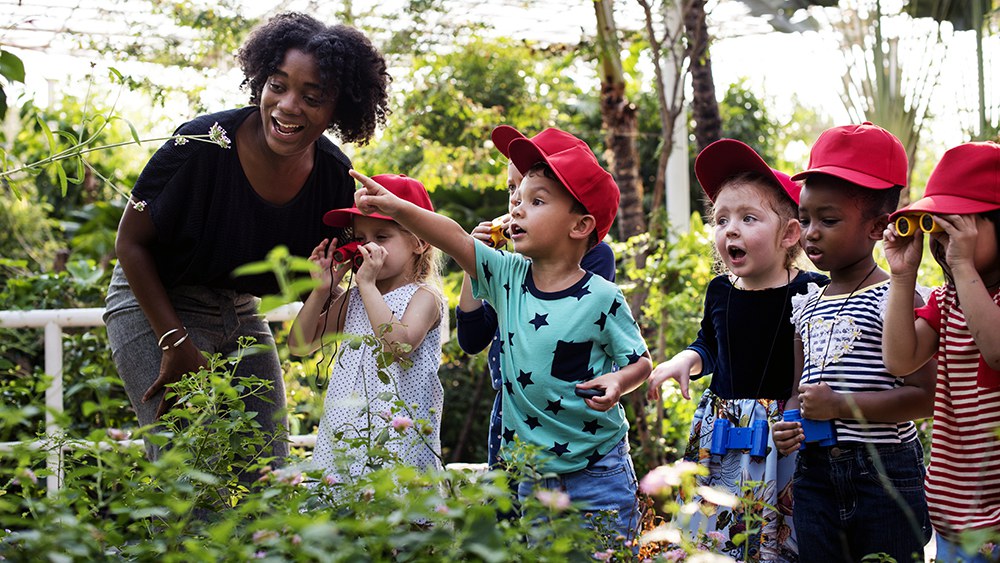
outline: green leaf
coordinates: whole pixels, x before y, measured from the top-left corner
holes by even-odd
[[[389,384],[391,380],[390,379],[387,373],[381,370],[377,371],[377,375],[380,381],[384,384]]]
[[[64,198],[67,195],[68,187],[68,181],[66,173],[64,168],[61,162],[56,162],[54,166],[56,171],[58,183],[61,189],[61,193]]]
[[[56,151],[56,146],[53,134],[47,123],[40,114],[35,116],[35,120],[47,141],[49,149],[49,157],[54,156]]]
[[[25,78],[25,73],[23,61],[11,52],[0,49],[0,75],[11,81],[15,81],[23,83]]]
[[[272,271],[272,265],[268,262],[262,261],[241,265],[233,271],[233,275],[238,276],[264,274]]]
[[[124,81],[124,78],[120,71],[113,67],[109,67],[109,74],[113,75],[116,78],[120,81]]]

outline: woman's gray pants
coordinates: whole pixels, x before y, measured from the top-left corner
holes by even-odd
[[[266,345],[270,351],[244,355],[235,372],[236,378],[252,375],[272,382],[273,386],[265,395],[248,397],[245,402],[246,412],[258,412],[256,419],[272,446],[262,454],[277,456],[280,463],[288,455],[286,403],[282,370],[272,334],[266,322],[257,312],[259,300],[252,295],[200,286],[184,286],[168,290],[169,297],[189,336],[201,351],[211,354],[231,355],[237,351],[239,337],[253,337],[257,344]],[[155,335],[128,284],[120,265],[115,267],[106,300],[105,320],[114,362],[141,426],[154,424],[157,409],[165,391],[160,392],[143,404],[142,397],[158,376],[162,354]],[[158,456],[157,448],[146,439],[147,456],[152,460]],[[254,480],[255,476],[241,476],[241,481]]]

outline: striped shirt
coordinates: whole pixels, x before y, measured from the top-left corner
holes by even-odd
[[[817,286],[810,284],[805,295],[792,297],[792,322],[803,343],[804,363],[800,383],[815,384],[825,382],[837,393],[856,393],[888,390],[903,386],[902,380],[890,374],[885,367],[882,357],[882,338],[883,320],[889,283],[885,281],[858,290],[852,294],[827,295]],[[895,444],[908,442],[916,438],[916,430],[913,422],[893,423],[877,423],[854,419],[834,419],[838,443],[857,442]]]
[[[954,286],[948,285],[934,291],[927,305],[916,310],[916,315],[926,320],[939,334],[937,356],[938,364],[930,465],[927,475],[926,490],[932,524],[937,532],[952,540],[963,530],[985,528],[1000,529],[1000,440],[996,437],[1000,423],[1000,375],[985,363],[972,337],[963,313],[957,302]],[[993,295],[995,304],[1000,296],[999,292]]]

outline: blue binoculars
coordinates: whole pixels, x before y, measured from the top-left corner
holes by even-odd
[[[819,421],[802,418],[798,409],[784,410],[783,416],[783,420],[787,422],[799,422],[803,430],[805,437],[805,442],[801,444],[799,449],[803,449],[806,443],[817,443],[821,446],[831,446],[837,443],[835,430],[833,422],[829,420]]]
[[[751,456],[762,457],[766,454],[768,426],[765,420],[754,420],[751,427],[733,427],[729,420],[718,419],[714,422],[712,440],[710,451],[714,455],[724,455],[730,450],[749,450]]]

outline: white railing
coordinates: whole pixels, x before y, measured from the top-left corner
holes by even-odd
[[[64,412],[63,393],[63,350],[62,343],[63,327],[94,327],[103,326],[103,308],[67,309],[15,311],[0,311],[0,328],[44,328],[44,372],[52,379],[46,391],[46,441],[53,441],[61,435],[62,430],[56,422],[56,414]],[[62,486],[62,449],[55,448],[47,455],[47,467],[51,472],[47,479],[47,488],[51,494]],[[293,303],[279,308],[265,315],[268,321],[285,321],[293,319],[302,303]],[[312,447],[315,443],[315,435],[298,435],[289,437],[293,446]],[[9,450],[20,442],[0,443],[0,450]],[[124,444],[142,444],[139,440],[125,440]],[[36,443],[32,446],[39,448],[46,447],[45,443]]]

